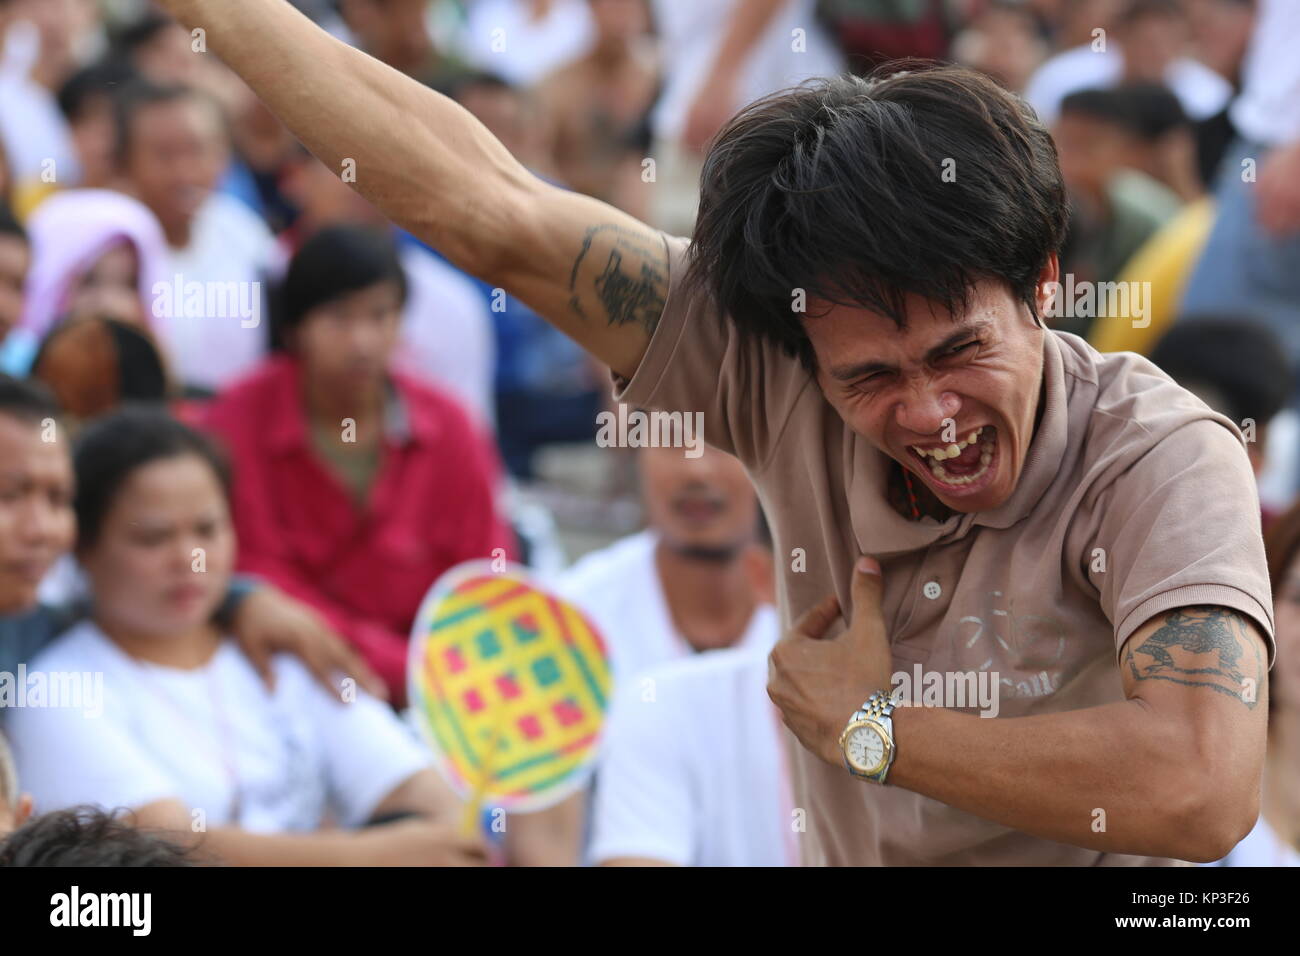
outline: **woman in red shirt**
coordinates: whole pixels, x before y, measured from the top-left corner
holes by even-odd
[[[242,570],[260,575],[319,610],[385,680],[395,703],[404,702],[407,636],[423,594],[444,570],[467,559],[513,556],[513,538],[498,509],[499,464],[496,451],[455,400],[391,370],[407,283],[390,239],[378,233],[350,226],[326,229],[305,243],[292,261],[281,288],[274,337],[278,353],[218,397],[206,414],[204,424],[227,445],[234,471],[234,511]]]

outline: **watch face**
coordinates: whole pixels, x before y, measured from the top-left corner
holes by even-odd
[[[846,757],[855,770],[864,773],[875,773],[884,765],[886,753],[886,741],[879,729],[869,724],[865,724],[853,728],[847,737],[845,743]]]

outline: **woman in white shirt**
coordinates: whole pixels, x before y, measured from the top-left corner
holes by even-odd
[[[157,411],[128,410],[101,421],[84,432],[76,452],[78,559],[92,586],[94,614],[39,655],[28,670],[82,689],[79,700],[10,710],[8,727],[24,788],[35,798],[38,813],[84,803],[128,811],[138,826],[165,829],[171,837],[229,864],[313,865],[470,864],[483,861],[481,845],[457,834],[460,806],[408,729],[387,707],[344,680],[338,698],[316,685],[299,661],[281,657],[273,662],[274,690],[270,690],[252,665],[210,621],[230,579],[236,547],[227,501],[228,479],[224,465],[203,436]]]
[[[1268,745],[1262,789],[1260,817],[1254,829],[1220,863],[1229,866],[1300,866],[1300,502],[1272,522],[1265,540],[1274,599],[1276,660],[1270,675]]]

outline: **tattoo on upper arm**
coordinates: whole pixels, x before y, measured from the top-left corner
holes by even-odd
[[[1135,680],[1165,680],[1189,686],[1206,686],[1238,699],[1253,709],[1264,689],[1265,664],[1260,655],[1259,642],[1238,613],[1221,607],[1179,608],[1168,613],[1163,623],[1140,643],[1130,642],[1125,662]]]
[[[607,224],[590,227],[585,233],[581,249],[573,264],[569,284],[571,309],[584,319],[590,318],[583,304],[598,304],[604,311],[605,320],[609,326],[639,325],[649,334],[653,333],[665,303],[668,287],[668,268],[667,253],[660,236],[649,228],[639,231]]]

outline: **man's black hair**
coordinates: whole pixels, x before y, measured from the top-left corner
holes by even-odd
[[[812,348],[793,304],[814,299],[868,307],[904,326],[906,296],[911,293],[953,313],[968,306],[973,285],[982,279],[1002,280],[1035,317],[1039,273],[1062,244],[1067,222],[1066,199],[1053,140],[1024,102],[979,73],[963,68],[908,64],[905,73],[895,64],[867,78],[840,75],[769,96],[746,108],[720,132],[705,161],[689,272],[730,316],[740,335],[766,338],[813,368]]]
[[[1269,327],[1254,321],[1206,316],[1176,322],[1160,339],[1150,353],[1150,360],[1183,386],[1194,391],[1207,386],[1228,406],[1219,410],[1239,424],[1249,418],[1262,428],[1285,406],[1292,392],[1294,371],[1279,338]]]
[[[39,383],[29,380],[19,379],[0,372],[0,414],[28,423],[37,424],[48,418],[59,418],[59,409],[57,403],[49,390]]]
[[[64,82],[57,94],[57,102],[62,115],[70,122],[75,122],[83,115],[89,103],[97,96],[106,96],[112,99],[120,88],[140,80],[140,76],[126,59],[108,58],[79,69]]]
[[[193,865],[186,850],[155,834],[135,828],[117,817],[92,807],[78,807],[39,815],[15,830],[0,843],[0,867],[172,867]]]
[[[403,304],[408,292],[407,279],[394,242],[388,234],[368,227],[342,225],[325,228],[307,240],[292,259],[278,293],[272,332],[273,346],[284,349],[286,333],[298,326],[307,313],[322,305],[386,281],[396,283]]]
[[[74,451],[74,467],[77,488],[74,501],[78,532],[78,547],[93,546],[102,532],[103,524],[121,488],[137,470],[154,462],[186,456],[198,457],[211,467],[228,498],[231,485],[230,473],[226,460],[208,437],[173,418],[163,410],[147,406],[124,408],[91,423],[79,436]]]

